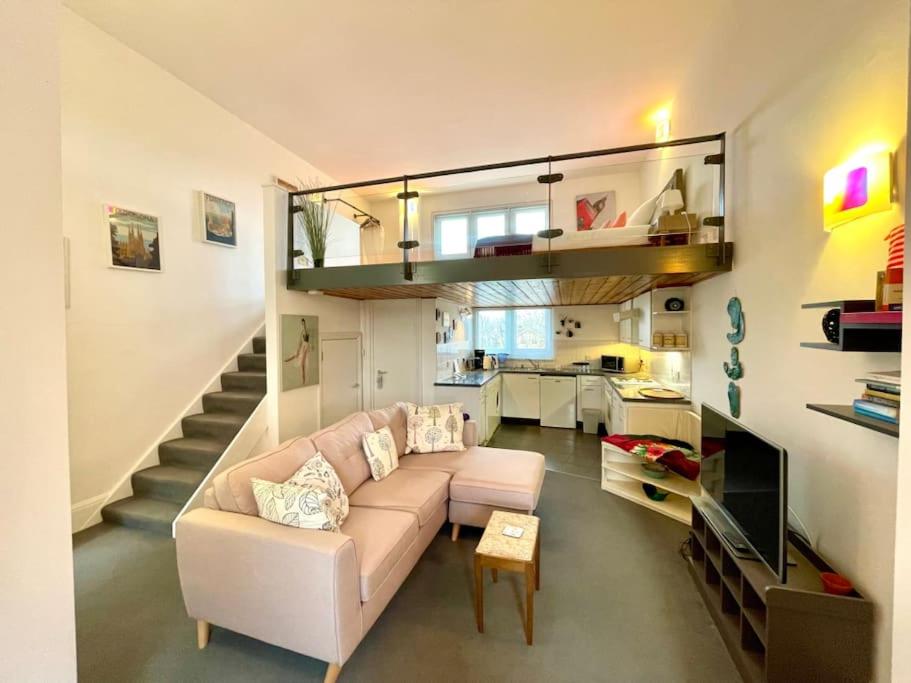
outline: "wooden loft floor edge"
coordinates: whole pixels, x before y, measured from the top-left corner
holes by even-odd
[[[399,288],[413,289],[411,296],[419,296],[418,288],[435,285],[532,280],[573,280],[583,278],[658,278],[664,276],[710,276],[732,270],[733,243],[726,243],[724,264],[718,262],[716,244],[703,244],[659,247],[639,246],[554,252],[550,256],[551,267],[548,272],[548,254],[539,254],[425,262],[416,262],[413,281],[404,279],[402,263],[393,263],[295,270],[296,279],[288,285],[289,289],[304,291],[317,291],[345,296],[341,291]],[[390,298],[366,296],[362,297],[346,295],[350,298]]]
[[[725,264],[720,264],[712,251],[706,250],[706,244],[683,247],[635,247],[554,254],[553,275],[547,275],[546,258],[539,255],[503,257],[467,261],[417,264],[414,282],[406,282],[402,276],[402,264],[383,264],[299,271],[299,278],[292,288],[305,291],[317,290],[331,296],[361,300],[420,298],[444,298],[470,307],[514,307],[580,305],[619,303],[655,288],[690,285],[730,271],[734,246],[728,243]],[[459,267],[467,263],[481,267]]]

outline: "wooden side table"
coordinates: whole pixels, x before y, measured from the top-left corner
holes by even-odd
[[[478,631],[484,634],[483,575],[484,568],[490,568],[494,583],[498,582],[498,570],[511,571],[525,574],[526,598],[524,626],[527,645],[533,645],[534,592],[540,589],[540,549],[539,518],[535,516],[494,510],[475,553],[475,606]],[[502,534],[504,526],[512,526],[521,528],[525,531],[520,538],[513,538]]]

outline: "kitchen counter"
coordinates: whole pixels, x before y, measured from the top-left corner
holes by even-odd
[[[601,371],[597,369],[545,368],[540,369],[522,368],[502,368],[494,370],[470,371],[461,376],[454,376],[436,381],[435,386],[478,388],[483,386],[500,374],[526,374],[568,376],[602,376],[608,378],[612,389],[624,402],[639,403],[670,403],[686,405],[690,404],[690,398],[674,399],[658,399],[646,397],[639,394],[639,389],[644,386],[661,387],[660,383],[652,380],[650,376],[634,373],[623,375]],[[639,378],[643,382],[633,384],[629,383],[617,382],[620,378],[625,379]]]

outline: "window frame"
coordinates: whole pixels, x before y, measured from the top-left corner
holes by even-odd
[[[517,214],[533,209],[543,210],[544,220],[544,229],[547,229],[548,219],[547,204],[539,202],[525,203],[439,212],[432,214],[434,260],[447,260],[472,258],[478,237],[478,218],[487,215],[504,214],[505,235],[524,234],[516,232]],[[468,230],[468,249],[466,253],[443,255],[440,250],[442,242],[441,237],[442,220],[449,218],[467,218]]]
[[[473,309],[473,343],[475,348],[484,348],[485,353],[491,354],[504,353],[509,354],[511,359],[526,360],[553,360],[555,356],[553,309],[549,307],[524,307],[498,307]],[[545,311],[545,348],[539,352],[517,349],[517,338],[516,315],[517,311]],[[479,339],[480,327],[478,320],[478,315],[483,312],[492,312],[501,311],[505,312],[505,326],[504,335],[507,345],[506,349],[490,349],[483,347]]]

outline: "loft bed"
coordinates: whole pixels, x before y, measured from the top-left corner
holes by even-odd
[[[732,270],[733,244],[724,239],[724,155],[725,133],[703,137],[471,167],[289,192],[287,284],[289,289],[353,299],[444,298],[472,307],[572,305],[619,303],[653,288],[690,285]],[[444,176],[547,163],[548,170],[557,162],[649,151],[704,143],[717,143],[717,153],[706,155],[701,163],[718,168],[714,213],[702,217],[698,225],[717,229],[717,237],[709,242],[693,243],[693,225],[684,234],[662,231],[655,213],[638,224],[594,230],[564,230],[550,226],[534,235],[482,238],[470,247],[473,258],[425,260],[416,256],[419,241],[410,233],[407,210],[402,212],[401,261],[319,268],[295,268],[295,260],[302,252],[294,248],[294,219],[302,202],[316,195],[325,200],[329,193],[400,182],[403,190],[395,196],[404,202],[418,194],[408,184]],[[686,175],[676,168],[655,198],[656,202],[669,189],[685,195]],[[562,173],[546,173],[536,179],[548,189],[548,211],[552,211],[550,188],[564,179]],[[691,222],[687,207],[674,218]]]

